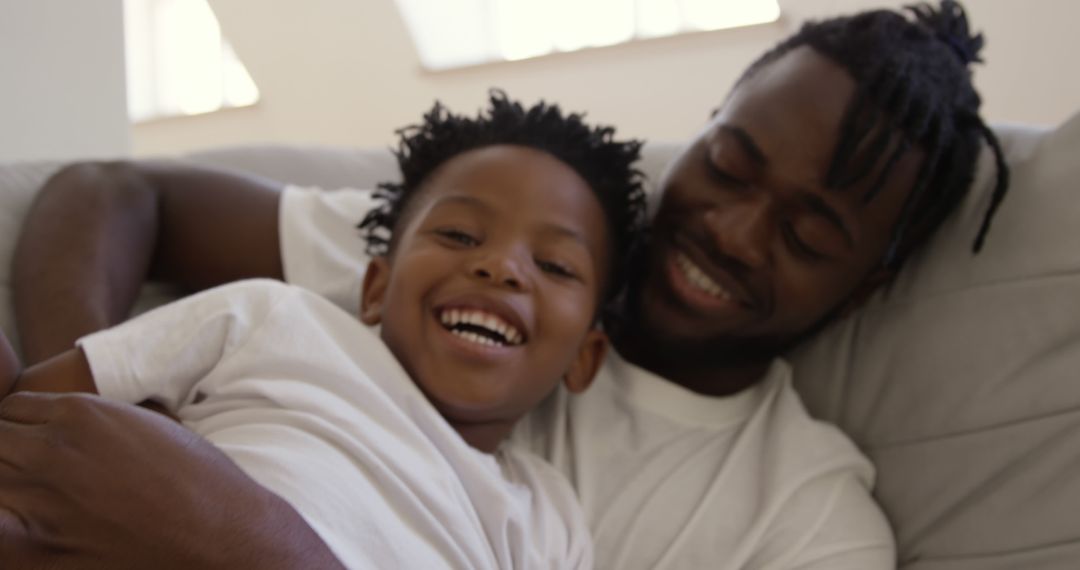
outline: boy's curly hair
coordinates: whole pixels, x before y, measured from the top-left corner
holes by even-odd
[[[645,219],[645,196],[642,173],[633,166],[639,157],[642,143],[637,140],[614,140],[614,128],[609,126],[590,126],[584,122],[583,115],[575,113],[564,114],[558,106],[540,102],[527,108],[512,100],[501,90],[493,89],[489,95],[490,108],[474,117],[452,114],[439,101],[424,115],[422,123],[400,129],[398,148],[394,151],[401,173],[401,182],[385,182],[378,185],[374,196],[382,203],[367,214],[358,226],[367,242],[367,252],[372,255],[386,255],[392,251],[394,230],[410,202],[428,178],[441,165],[464,152],[494,145],[518,145],[544,151],[570,166],[592,189],[603,208],[613,243],[611,272],[605,298],[610,298],[625,282],[628,259],[641,240]]]

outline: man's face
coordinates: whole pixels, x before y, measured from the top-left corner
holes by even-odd
[[[728,358],[764,359],[773,357],[841,306],[881,263],[903,204],[912,187],[923,156],[920,150],[907,151],[893,168],[880,194],[868,203],[864,198],[884,160],[861,183],[842,190],[826,189],[825,182],[845,112],[855,90],[855,82],[845,70],[808,47],[798,48],[763,68],[739,86],[696,141],[676,160],[663,179],[664,194],[655,221],[649,270],[637,298],[644,327],[669,348]]]
[[[565,378],[574,390],[588,383],[604,349],[603,335],[592,325],[610,262],[606,220],[599,202],[585,181],[570,167],[545,152],[518,146],[493,146],[463,153],[438,168],[424,183],[395,230],[395,244],[391,257],[374,260],[365,283],[363,319],[370,324],[381,321],[383,339],[423,392],[452,424],[516,421]]]

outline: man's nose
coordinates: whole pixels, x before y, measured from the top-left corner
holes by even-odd
[[[716,206],[705,213],[705,223],[716,247],[719,251],[750,268],[755,269],[761,268],[771,261],[771,246],[775,231],[776,222],[772,202],[766,197],[752,197],[745,199]]]
[[[470,263],[469,272],[473,278],[487,282],[516,291],[523,291],[527,289],[527,280],[523,266],[522,254],[506,249],[492,249],[478,253]]]

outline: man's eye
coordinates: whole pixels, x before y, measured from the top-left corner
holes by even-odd
[[[540,259],[536,259],[537,266],[543,271],[550,274],[566,278],[576,278],[576,274],[569,268],[559,263]]]
[[[802,239],[790,224],[785,224],[782,231],[786,242],[791,249],[797,254],[805,258],[815,261],[824,259],[826,256]]]
[[[460,230],[449,228],[451,229],[440,229],[435,232],[439,236],[448,240],[464,246],[471,247],[479,244],[479,240],[466,232]]]
[[[739,189],[743,188],[747,186],[745,182],[732,175],[728,172],[719,168],[713,162],[709,161],[707,163],[707,167],[710,177],[716,182],[723,185]]]

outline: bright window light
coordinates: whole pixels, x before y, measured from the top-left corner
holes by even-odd
[[[432,70],[446,69],[495,61],[517,60],[554,53],[617,44],[640,38],[649,38],[696,31],[714,30],[772,22],[779,18],[780,10],[777,0],[396,0],[425,67]]]
[[[206,0],[125,0],[125,24],[127,63],[129,116],[135,122],[157,118],[200,114],[227,108],[251,105],[258,101],[259,91],[252,78],[222,35],[216,18]]]

